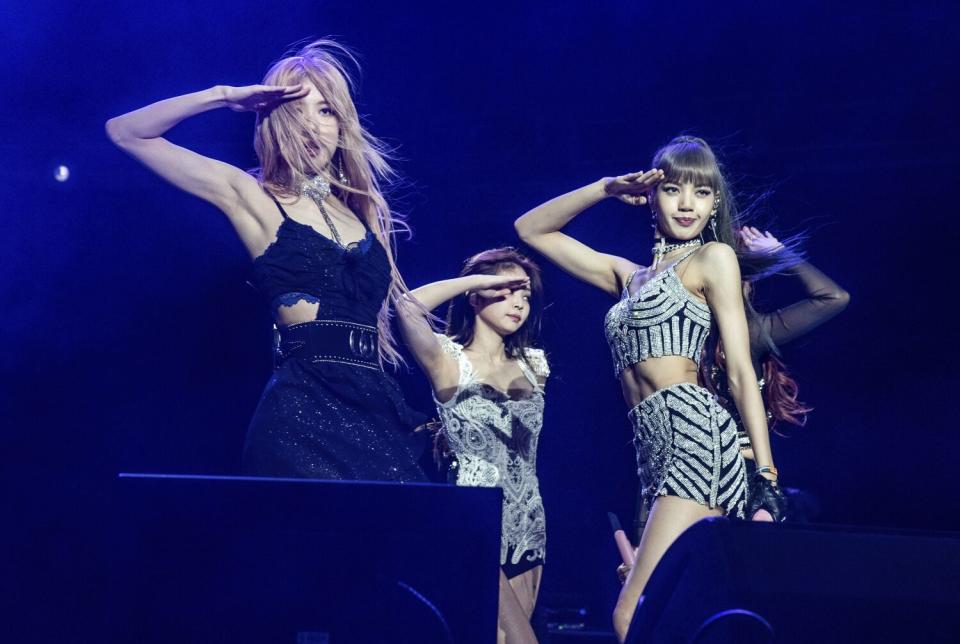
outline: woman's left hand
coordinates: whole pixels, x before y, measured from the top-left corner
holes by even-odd
[[[743,226],[739,232],[740,239],[751,253],[774,253],[784,248],[776,237],[767,231],[761,232],[758,228],[747,226]]]

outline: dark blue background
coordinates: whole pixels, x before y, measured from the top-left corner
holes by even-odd
[[[802,398],[817,407],[807,426],[773,445],[784,481],[820,497],[824,522],[930,530],[957,529],[956,328],[953,306],[957,242],[956,11],[947,3],[757,3],[543,2],[462,7],[394,2],[256,2],[73,3],[39,0],[13,6],[4,18],[2,119],[0,301],[3,305],[2,442],[7,603],[38,639],[72,623],[80,629],[95,622],[110,557],[104,536],[118,518],[108,495],[115,472],[236,473],[245,427],[270,368],[270,319],[259,297],[247,284],[250,262],[227,222],[214,208],[173,189],[112,147],[102,132],[105,119],[158,99],[219,84],[250,84],[294,41],[333,33],[362,54],[363,73],[358,105],[372,131],[397,145],[406,181],[392,202],[409,215],[416,236],[400,245],[400,267],[411,286],[453,275],[469,253],[515,240],[511,221],[536,203],[605,175],[646,168],[656,147],[684,131],[715,143],[736,185],[746,193],[774,189],[761,222],[777,234],[808,230],[810,258],[852,294],[845,314],[784,351],[800,383]],[[604,512],[631,515],[636,486],[629,429],[600,328],[606,297],[544,265],[549,302],[543,340],[553,365],[540,458],[541,485],[548,515],[549,549],[542,604],[583,604],[605,625],[617,588],[613,570],[617,560]],[[646,262],[651,238],[647,210],[610,201],[582,215],[568,230],[593,247]],[[174,141],[242,167],[253,167],[252,116],[223,111],[197,116],[169,134]],[[414,371],[399,376],[414,402],[429,410],[426,384]],[[760,294],[769,307],[798,295],[792,285],[770,282]],[[56,184],[52,169],[68,164],[71,180]]]

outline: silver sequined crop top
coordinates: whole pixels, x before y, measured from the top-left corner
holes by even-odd
[[[604,321],[606,337],[610,347],[617,378],[629,366],[653,357],[681,356],[693,359],[699,366],[702,349],[710,330],[711,314],[707,305],[697,299],[685,288],[676,272],[676,267],[694,253],[696,248],[681,256],[677,261],[644,284],[633,294],[629,294],[629,286],[635,274],[628,279],[620,301],[609,310]]]

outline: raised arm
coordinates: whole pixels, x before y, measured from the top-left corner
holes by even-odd
[[[613,178],[605,178],[555,198],[531,210],[516,220],[515,229],[522,240],[572,275],[585,282],[599,288],[613,297],[618,297],[621,285],[627,277],[636,269],[637,265],[623,258],[599,252],[560,231],[577,215],[608,197],[614,196],[631,205],[639,205],[647,202],[646,194],[663,176],[659,170],[644,171]]]
[[[789,269],[789,273],[798,278],[804,288],[806,295],[805,299],[771,313],[760,316],[760,321],[775,344],[780,345],[785,344],[807,333],[842,312],[849,303],[850,295],[829,277],[808,262],[802,262]],[[780,245],[778,240],[768,232],[762,232],[755,228],[744,227],[739,235],[750,250],[764,250],[775,252]]]
[[[259,222],[251,219],[258,209],[250,207],[250,201],[265,197],[254,178],[234,166],[204,156],[166,140],[163,135],[182,120],[213,109],[228,107],[236,111],[249,111],[269,109],[281,102],[302,97],[308,90],[303,86],[280,87],[256,85],[241,88],[221,86],[160,101],[108,121],[105,126],[109,138],[119,147],[175,186],[215,205],[230,217],[248,248],[260,227]]]
[[[445,402],[455,394],[459,378],[459,366],[456,360],[444,350],[428,319],[429,312],[453,298],[470,291],[488,299],[504,296],[519,288],[529,288],[529,281],[498,275],[470,275],[436,282],[417,288],[399,299],[396,306],[401,332],[416,360],[426,374],[438,401]]]

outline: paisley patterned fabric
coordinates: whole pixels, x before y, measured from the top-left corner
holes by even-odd
[[[544,388],[539,382],[550,374],[542,349],[528,349],[524,358],[518,361],[521,370],[533,387],[528,395],[515,397],[479,380],[461,345],[444,335],[438,334],[443,350],[456,359],[459,365],[459,381],[456,393],[445,403],[436,402],[443,427],[441,431],[456,459],[457,485],[502,488],[504,496],[502,518],[501,565],[522,565],[526,570],[542,563],[545,556],[545,518],[536,472],[536,456],[544,409]]]

